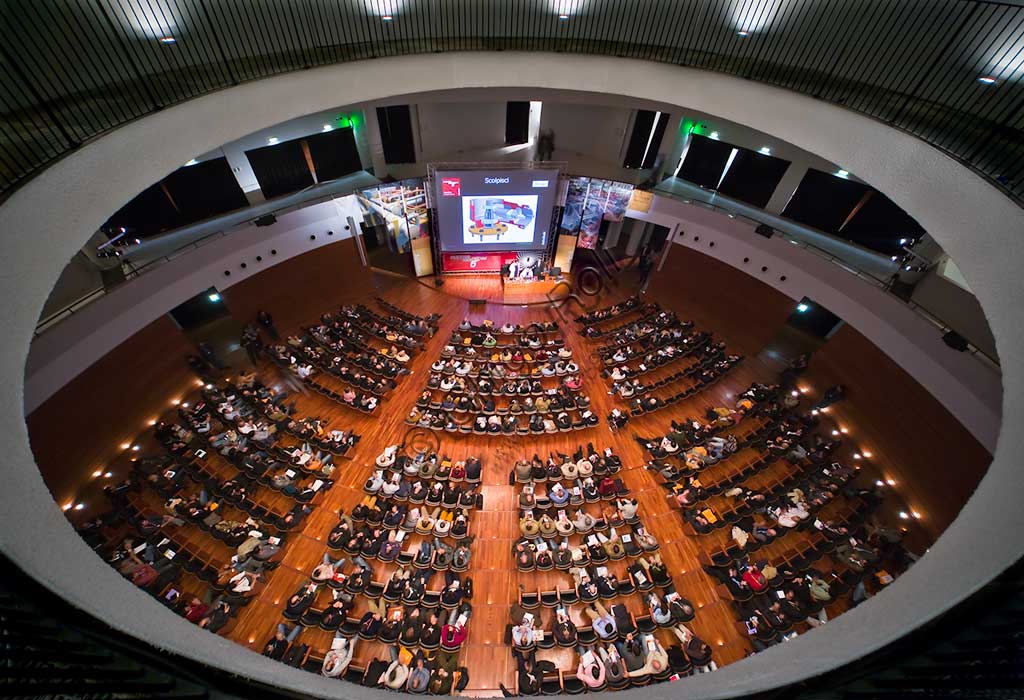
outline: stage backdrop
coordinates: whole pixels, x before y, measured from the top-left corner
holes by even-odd
[[[509,264],[518,259],[520,254],[516,252],[498,252],[490,253],[483,252],[479,253],[442,253],[442,272],[499,272],[503,265]]]

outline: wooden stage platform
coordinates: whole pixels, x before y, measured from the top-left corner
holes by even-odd
[[[551,279],[524,281],[503,281],[499,273],[485,274],[476,274],[448,274],[424,279],[432,282],[439,277],[443,282],[442,291],[451,296],[464,299],[483,299],[490,303],[523,305],[544,303],[565,298],[572,290],[568,279],[558,281]]]

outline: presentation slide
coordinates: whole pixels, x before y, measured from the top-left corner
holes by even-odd
[[[437,171],[435,175],[436,203],[441,250],[447,252],[473,252],[527,250],[540,250],[548,247],[553,207],[557,198],[558,170],[509,169],[494,170]]]

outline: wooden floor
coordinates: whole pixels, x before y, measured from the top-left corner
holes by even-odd
[[[714,647],[714,657],[719,666],[738,661],[751,651],[730,604],[718,597],[715,580],[702,570],[698,556],[721,545],[728,536],[726,529],[700,536],[685,535],[677,508],[668,502],[658,476],[642,467],[648,458],[633,436],[664,435],[670,420],[702,415],[708,407],[734,404],[731,398],[755,381],[774,380],[774,371],[751,356],[720,381],[693,398],[632,422],[622,431],[611,431],[604,419],[621,401],[611,398],[597,362],[589,355],[599,343],[584,339],[572,319],[580,310],[568,310],[563,320],[551,308],[469,304],[466,298],[489,298],[494,295],[493,280],[461,277],[439,289],[392,275],[374,275],[375,290],[364,290],[360,298],[319,298],[307,314],[313,317],[340,304],[359,301],[369,304],[374,293],[415,314],[442,313],[439,332],[410,364],[412,371],[385,400],[376,415],[367,416],[338,405],[315,393],[298,396],[298,415],[323,417],[333,427],[353,429],[363,438],[336,475],[337,483],[301,528],[289,536],[283,565],[268,574],[268,585],[259,597],[243,610],[229,637],[258,652],[280,621],[285,599],[304,583],[327,549],[324,542],[342,508],[349,512],[364,496],[361,485],[374,468],[373,459],[388,445],[400,441],[409,427],[403,422],[423,388],[432,362],[437,358],[451,331],[464,317],[478,323],[488,317],[497,324],[555,320],[561,323],[564,339],[581,365],[585,392],[592,396],[592,411],[601,417],[601,425],[591,430],[527,437],[440,436],[440,452],[457,460],[474,454],[483,460],[483,510],[472,512],[472,576],[475,592],[468,640],[461,651],[461,664],[470,669],[471,680],[464,695],[497,696],[499,683],[512,686],[515,666],[504,637],[511,603],[516,600],[519,588],[547,590],[572,586],[569,575],[557,571],[523,574],[516,572],[510,548],[518,537],[517,488],[509,484],[509,471],[514,460],[556,451],[569,452],[590,441],[598,450],[609,446],[623,459],[621,478],[639,501],[641,522],[661,541],[661,553],[680,592],[698,608],[690,629]],[[260,379],[267,384],[289,389],[292,382],[268,361],[258,367]],[[573,672],[577,662],[573,651],[556,649],[538,654]],[[355,661],[367,663],[373,656],[388,657],[384,644],[359,642]],[[332,633],[309,628],[300,639],[320,651],[328,649]],[[636,287],[627,280],[594,302],[602,306],[628,296]],[[226,561],[232,552],[197,529],[194,535]],[[750,338],[722,336],[714,326],[698,323],[698,328],[714,332],[731,347],[749,345]],[[377,580],[386,580],[396,566],[375,563]],[[271,491],[273,508],[284,511],[290,501]],[[645,607],[638,593],[627,604],[636,612]],[[146,496],[148,507],[160,508],[161,498],[152,493]],[[794,531],[785,536],[789,544],[806,535]],[[675,641],[670,634],[660,630],[665,646]],[[358,616],[367,609],[361,600],[353,613]],[[842,602],[829,609],[833,615],[841,611]],[[283,336],[298,328],[280,328]],[[144,451],[151,444],[139,438]]]

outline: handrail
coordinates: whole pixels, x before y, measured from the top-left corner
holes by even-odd
[[[935,313],[910,300],[906,300],[892,292],[891,280],[880,278],[864,270],[856,268],[842,258],[811,243],[796,238],[776,228],[774,233],[792,244],[828,261],[845,271],[885,291],[887,295],[895,299],[935,326],[943,333],[956,330]],[[696,206],[702,207],[725,214],[731,218],[739,218],[756,227],[763,222],[715,202],[707,202],[690,198],[680,193],[655,189],[656,193]],[[1001,366],[998,358],[991,355],[968,340],[968,352],[994,371],[1001,372]]]

